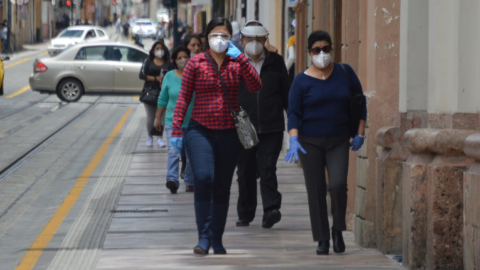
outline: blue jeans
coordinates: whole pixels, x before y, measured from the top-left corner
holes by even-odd
[[[187,155],[190,159],[192,169],[195,177],[194,202],[197,227],[199,238],[221,238],[223,234],[228,211],[230,192],[234,171],[242,148],[235,129],[219,130],[214,130],[206,128],[194,120],[190,120],[189,126],[184,136]]]
[[[167,165],[167,175],[166,177],[167,181],[172,181],[176,182],[178,188],[179,186],[179,162],[181,154],[176,150],[172,146],[170,141],[172,132],[172,127],[167,125],[165,127],[165,133],[167,137],[168,154]],[[189,159],[188,154],[186,159],[187,165],[185,171],[185,185],[194,185],[193,177],[193,173],[191,168]]]

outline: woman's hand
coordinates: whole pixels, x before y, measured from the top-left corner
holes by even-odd
[[[285,157],[285,162],[289,162],[290,164],[293,160],[294,155],[296,159],[294,160],[298,161],[298,150],[305,154],[307,153],[303,148],[298,141],[298,136],[292,136],[290,139],[290,146],[287,154]]]
[[[229,41],[229,46],[226,55],[232,57],[233,59],[237,59],[241,54],[242,52],[231,42],[233,41]]]
[[[183,146],[183,138],[179,137],[172,137],[171,140],[171,144],[175,150],[180,153]]]
[[[350,147],[352,147],[352,151],[358,151],[360,149],[364,142],[364,139],[362,138],[357,134],[353,139],[351,142]]]
[[[157,117],[155,121],[154,125],[157,131],[161,131],[162,129],[162,127],[161,122],[159,117]]]

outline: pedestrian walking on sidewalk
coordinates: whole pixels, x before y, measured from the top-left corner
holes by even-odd
[[[2,44],[1,53],[8,53],[7,48],[8,50],[8,25],[5,21],[2,25],[1,36]]]
[[[200,36],[199,36],[195,34],[190,34],[186,36],[183,41],[183,46],[189,49],[191,53],[191,56],[193,56],[200,53],[201,51],[201,41]]]
[[[162,126],[161,119],[165,112],[165,130],[168,148],[168,152],[166,184],[167,188],[169,188],[172,194],[175,194],[180,185],[179,180],[179,164],[181,153],[171,146],[170,138],[171,139],[173,115],[179,94],[180,93],[183,71],[190,58],[190,51],[184,47],[178,47],[172,51],[173,69],[166,74],[162,84],[161,93],[158,100],[158,106],[155,124],[156,130],[161,130]],[[188,157],[185,157],[184,162],[186,165],[185,181],[186,187],[186,192],[194,192],[194,187],[193,174]],[[186,129],[188,126],[194,99],[193,99],[189,106],[182,126],[182,130]]]
[[[289,95],[288,122],[288,128],[290,136],[290,148],[285,158],[286,162],[292,162],[293,157],[300,158],[303,168],[308,198],[312,231],[314,241],[318,241],[317,254],[322,255],[329,255],[330,233],[326,197],[327,188],[325,170],[328,172],[328,190],[330,194],[333,219],[332,235],[334,252],[339,253],[345,252],[345,246],[341,232],[347,229],[345,220],[347,204],[347,179],[349,155],[349,148],[356,152],[363,145],[365,134],[365,126],[367,111],[364,101],[359,117],[360,121],[359,127],[352,132],[357,132],[352,141],[349,140],[352,133],[350,125],[351,118],[350,111],[350,91],[357,93],[365,100],[360,82],[354,71],[349,65],[331,62],[332,43],[330,35],[324,31],[315,31],[308,37],[308,49],[313,65],[295,77]]]
[[[145,81],[143,91],[144,91],[150,87],[161,89],[163,79],[166,73],[173,68],[172,64],[170,61],[170,57],[168,49],[164,43],[158,41],[153,44],[148,57],[143,64],[140,70],[140,74],[139,75],[140,79]],[[150,147],[153,146],[153,139],[154,125],[157,108],[156,106],[144,103],[147,117],[146,122],[146,126],[148,134],[146,145]],[[162,139],[162,136],[158,136],[157,141],[157,145],[161,148],[166,146]],[[164,121],[161,119],[163,125]]]
[[[237,207],[238,219],[236,226],[247,226],[254,220],[257,204],[257,171],[260,178],[260,188],[263,205],[263,213],[262,228],[270,228],[282,218],[279,210],[281,206],[282,196],[278,189],[276,166],[283,144],[283,135],[285,128],[284,110],[288,108],[288,95],[291,85],[283,58],[279,55],[268,50],[265,46],[268,36],[268,31],[259,21],[251,21],[246,23],[241,32],[241,42],[245,55],[250,63],[258,73],[262,81],[262,89],[257,93],[251,93],[241,84],[239,95],[239,104],[248,114],[257,132],[259,140],[258,145],[250,149],[243,149],[238,162],[238,177],[239,195]]]
[[[207,24],[206,33],[208,40],[208,47],[207,52],[193,56],[188,63],[183,73],[181,90],[174,113],[172,137],[171,141],[173,146],[179,148],[183,147],[183,143],[181,127],[185,119],[186,112],[194,93],[196,95],[189,125],[185,133],[185,144],[187,155],[191,162],[195,182],[194,197],[194,204],[199,241],[194,250],[194,254],[208,254],[211,245],[215,254],[226,254],[222,241],[228,210],[231,184],[233,175],[242,146],[238,137],[228,103],[228,98],[236,112],[239,108],[238,101],[238,93],[241,82],[245,83],[247,89],[253,92],[258,91],[261,86],[261,81],[255,70],[249,63],[247,59],[230,41],[232,33],[232,26],[226,18],[214,18]]]

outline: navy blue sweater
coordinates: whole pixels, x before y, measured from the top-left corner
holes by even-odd
[[[289,95],[288,120],[288,130],[294,129],[298,129],[300,135],[311,137],[340,137],[349,135],[349,101],[350,93],[349,89],[350,85],[346,76],[338,63],[334,63],[334,68],[331,75],[325,80],[321,80],[307,75],[303,72],[299,73],[295,78],[292,84]],[[363,94],[361,83],[352,68],[348,64],[343,64],[349,74],[353,84],[353,90]],[[365,106],[362,112],[361,119],[366,120],[367,111]]]

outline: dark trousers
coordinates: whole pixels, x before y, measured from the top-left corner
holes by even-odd
[[[260,177],[260,188],[264,212],[276,209],[280,209],[281,205],[282,196],[278,190],[277,175],[276,176],[277,162],[282,148],[283,138],[283,132],[274,132],[276,133],[259,134],[259,143],[256,147],[249,149],[243,149],[238,162],[238,176],[239,196],[237,206],[237,210],[239,219],[250,222],[254,220],[257,204],[257,171]]]
[[[194,177],[194,203],[197,227],[199,238],[221,237],[223,234],[228,212],[231,185],[234,172],[241,149],[241,145],[235,129],[219,130],[208,129],[191,119],[185,135],[185,143],[186,151],[190,161]]]
[[[299,136],[299,142],[308,154],[304,154],[299,151],[299,155],[303,168],[308,199],[312,231],[314,241],[325,241],[330,239],[330,235],[327,206],[326,197],[327,188],[325,170],[326,169],[328,173],[328,189],[331,199],[331,210],[333,217],[333,227],[337,230],[341,231],[346,230],[346,224],[345,220],[347,204],[347,181],[349,154],[349,138],[345,137],[323,138],[318,138]]]

